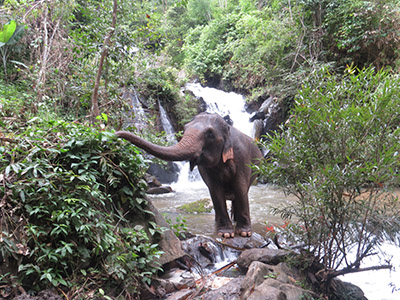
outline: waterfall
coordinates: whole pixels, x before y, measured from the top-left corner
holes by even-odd
[[[245,110],[245,100],[243,96],[239,94],[232,92],[228,93],[214,88],[203,87],[198,83],[189,83],[184,87],[188,90],[192,91],[196,97],[201,97],[206,104],[206,111],[212,113],[216,113],[222,116],[222,117],[229,116],[233,122],[233,126],[238,129],[242,132],[252,137],[253,125],[249,120],[250,116]]]
[[[146,119],[148,119],[144,110],[142,104],[141,104],[136,91],[134,87],[132,87],[128,90],[125,90],[123,94],[123,98],[125,99],[129,99],[130,101],[131,110],[133,114],[133,118],[129,118],[128,128],[130,126],[134,126],[136,129],[141,130],[146,127],[147,123]]]
[[[158,102],[160,114],[161,124],[166,134],[166,135],[168,142],[176,142],[175,133],[175,131],[169,118],[168,117],[164,108],[161,104],[159,100]]]

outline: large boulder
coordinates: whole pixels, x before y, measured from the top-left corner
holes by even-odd
[[[302,299],[302,297],[306,297],[315,296],[313,292],[306,290],[299,286],[302,278],[299,271],[291,268],[285,263],[280,263],[277,265],[270,265],[257,261],[253,261],[250,265],[243,281],[242,280],[240,299],[264,299],[279,300],[283,299],[288,300],[293,300]]]
[[[160,249],[164,252],[158,260],[158,262],[162,265],[173,261],[186,255],[182,248],[181,241],[179,240],[171,229],[167,229],[169,230],[164,231],[158,242]],[[153,216],[151,221],[155,222],[159,227],[169,228],[169,226],[165,220],[155,207],[149,199],[148,201],[148,210],[152,212]]]
[[[201,299],[208,300],[234,300],[239,299],[240,293],[240,288],[243,277],[237,277],[239,278],[234,278],[225,285],[217,289],[213,290],[210,291],[203,295]]]
[[[158,164],[154,163],[150,164],[149,168],[147,171],[149,174],[155,176],[160,183],[163,184],[170,184],[177,181],[179,176],[180,169],[178,165],[176,163],[172,162],[166,162],[166,164],[162,166]]]
[[[270,264],[275,265],[282,261],[292,253],[290,251],[278,249],[263,248],[261,249],[251,249],[243,251],[237,260],[237,265],[243,270],[247,270],[253,261],[258,261],[266,264]]]

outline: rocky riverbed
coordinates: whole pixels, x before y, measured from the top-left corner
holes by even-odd
[[[313,274],[295,267],[293,263],[298,255],[295,251],[279,249],[270,241],[265,239],[257,233],[250,238],[237,237],[227,240],[222,240],[198,235],[180,242],[185,253],[183,257],[169,264],[165,273],[156,280],[150,292],[143,294],[144,299],[165,299],[169,300],[200,299],[212,300],[243,299],[289,300],[308,299],[328,299],[318,290],[318,286],[312,282]],[[366,299],[361,289],[351,284],[336,280],[331,289],[329,299],[362,299]]]

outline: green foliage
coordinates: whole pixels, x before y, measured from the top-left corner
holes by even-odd
[[[215,77],[222,77],[224,65],[228,62],[232,54],[228,41],[236,38],[235,25],[238,19],[238,15],[234,14],[228,14],[223,17],[211,21],[208,25],[196,27],[188,33],[185,42],[184,50],[186,53],[186,65],[191,71],[202,79],[211,80]]]
[[[3,65],[5,77],[7,80],[7,63],[10,55],[15,48],[15,44],[22,38],[26,26],[22,25],[17,25],[16,20],[12,20],[5,24],[4,24],[3,28],[0,32],[0,52],[2,56]],[[16,61],[12,61],[17,64],[23,64]]]
[[[278,82],[283,80],[281,77],[291,69],[293,59],[291,53],[294,49],[298,35],[297,26],[288,13],[282,13],[277,17],[271,8],[266,8],[261,11],[254,11],[248,14],[242,14],[236,25],[239,38],[233,41],[230,46],[233,52],[233,56],[230,62],[230,70],[226,72],[227,79],[233,80],[235,87],[250,90],[261,88],[270,90],[274,90],[273,86]]]
[[[233,88],[254,92],[268,92],[272,90],[276,91],[283,86],[276,87],[277,82],[283,85],[283,78],[291,72],[295,48],[299,34],[299,22],[293,20],[292,14],[297,10],[275,12],[277,8],[268,6],[259,10],[253,5],[242,0],[241,4],[245,9],[240,11],[236,7],[218,8],[224,13],[216,14],[216,18],[211,20],[208,24],[195,27],[187,34],[183,48],[185,52],[185,65],[191,72],[203,80],[212,82],[222,80],[231,84]]]
[[[305,1],[306,9],[313,14],[309,22],[313,22],[315,26],[323,28],[325,32],[323,39],[327,53],[330,57],[341,65],[346,64],[355,63],[359,68],[372,64],[379,68],[386,65],[392,65],[399,56],[398,50],[400,16],[399,11],[399,4],[397,0],[383,1],[338,0],[340,1]],[[320,23],[314,20],[320,19]]]
[[[185,54],[182,50],[183,43],[183,39],[186,34],[190,28],[190,22],[188,21],[187,12],[186,8],[182,6],[172,6],[167,12],[165,16],[165,20],[163,24],[163,29],[166,41],[165,52],[168,56],[172,65],[181,67],[183,63]]]
[[[144,195],[146,184],[142,178],[145,168],[143,159],[136,148],[125,142],[117,141],[113,133],[59,120],[44,121],[37,117],[27,121],[27,126],[0,147],[0,173],[1,181],[0,194],[5,195],[2,201],[1,212],[3,217],[2,236],[8,241],[1,244],[0,249],[4,263],[8,264],[15,260],[19,263],[18,273],[14,274],[22,284],[37,290],[49,286],[90,289],[90,287],[81,286],[87,277],[99,282],[107,282],[111,286],[123,283],[128,284],[126,292],[135,293],[142,282],[148,283],[152,275],[160,269],[155,260],[160,254],[156,244],[148,237],[160,233],[159,229],[153,223],[146,234],[143,228],[134,226],[130,220],[139,220],[149,216]]]
[[[298,198],[292,206],[275,209],[284,218],[298,220],[297,228],[290,227],[305,242],[306,248],[317,262],[322,263],[326,271],[325,281],[340,274],[334,271],[344,266],[343,271],[357,269],[364,258],[374,253],[382,242],[387,239],[395,240],[400,227],[398,198],[390,189],[398,186],[400,165],[398,153],[400,146],[400,123],[399,88],[400,78],[383,71],[376,71],[371,68],[361,70],[348,68],[342,78],[338,78],[327,71],[316,73],[304,85],[298,94],[292,116],[282,132],[275,136],[269,136],[271,142],[265,145],[273,155],[258,170],[270,180]]]
[[[212,8],[211,6],[212,0],[190,0],[187,5],[188,19],[189,17],[190,26],[193,27],[204,25],[211,21],[212,17]]]
[[[25,84],[13,85],[8,85],[2,80],[0,80],[0,126],[5,127],[5,118],[12,118],[21,122],[26,120],[25,118],[31,113],[33,109],[31,93],[27,92],[28,88]],[[11,121],[8,125],[9,126],[13,125]],[[22,111],[25,114],[21,114]]]
[[[171,229],[172,229],[175,235],[179,238],[184,237],[182,238],[186,238],[186,233],[188,232],[188,228],[186,222],[187,222],[185,218],[180,215],[175,218],[175,222],[170,218],[169,218],[167,214],[163,214],[163,216]]]
[[[169,115],[174,117],[173,122],[177,125],[178,129],[183,129],[184,124],[191,120],[197,112],[197,103],[188,96],[182,97],[178,86],[177,71],[173,68],[169,68],[162,66],[164,67],[155,67],[143,71],[140,78],[137,81],[137,89],[139,93],[145,100],[149,108],[158,110],[158,103],[161,103]]]

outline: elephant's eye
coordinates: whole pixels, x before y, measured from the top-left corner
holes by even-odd
[[[210,129],[205,132],[205,137],[208,139],[212,139],[214,138],[214,134],[212,129]]]

